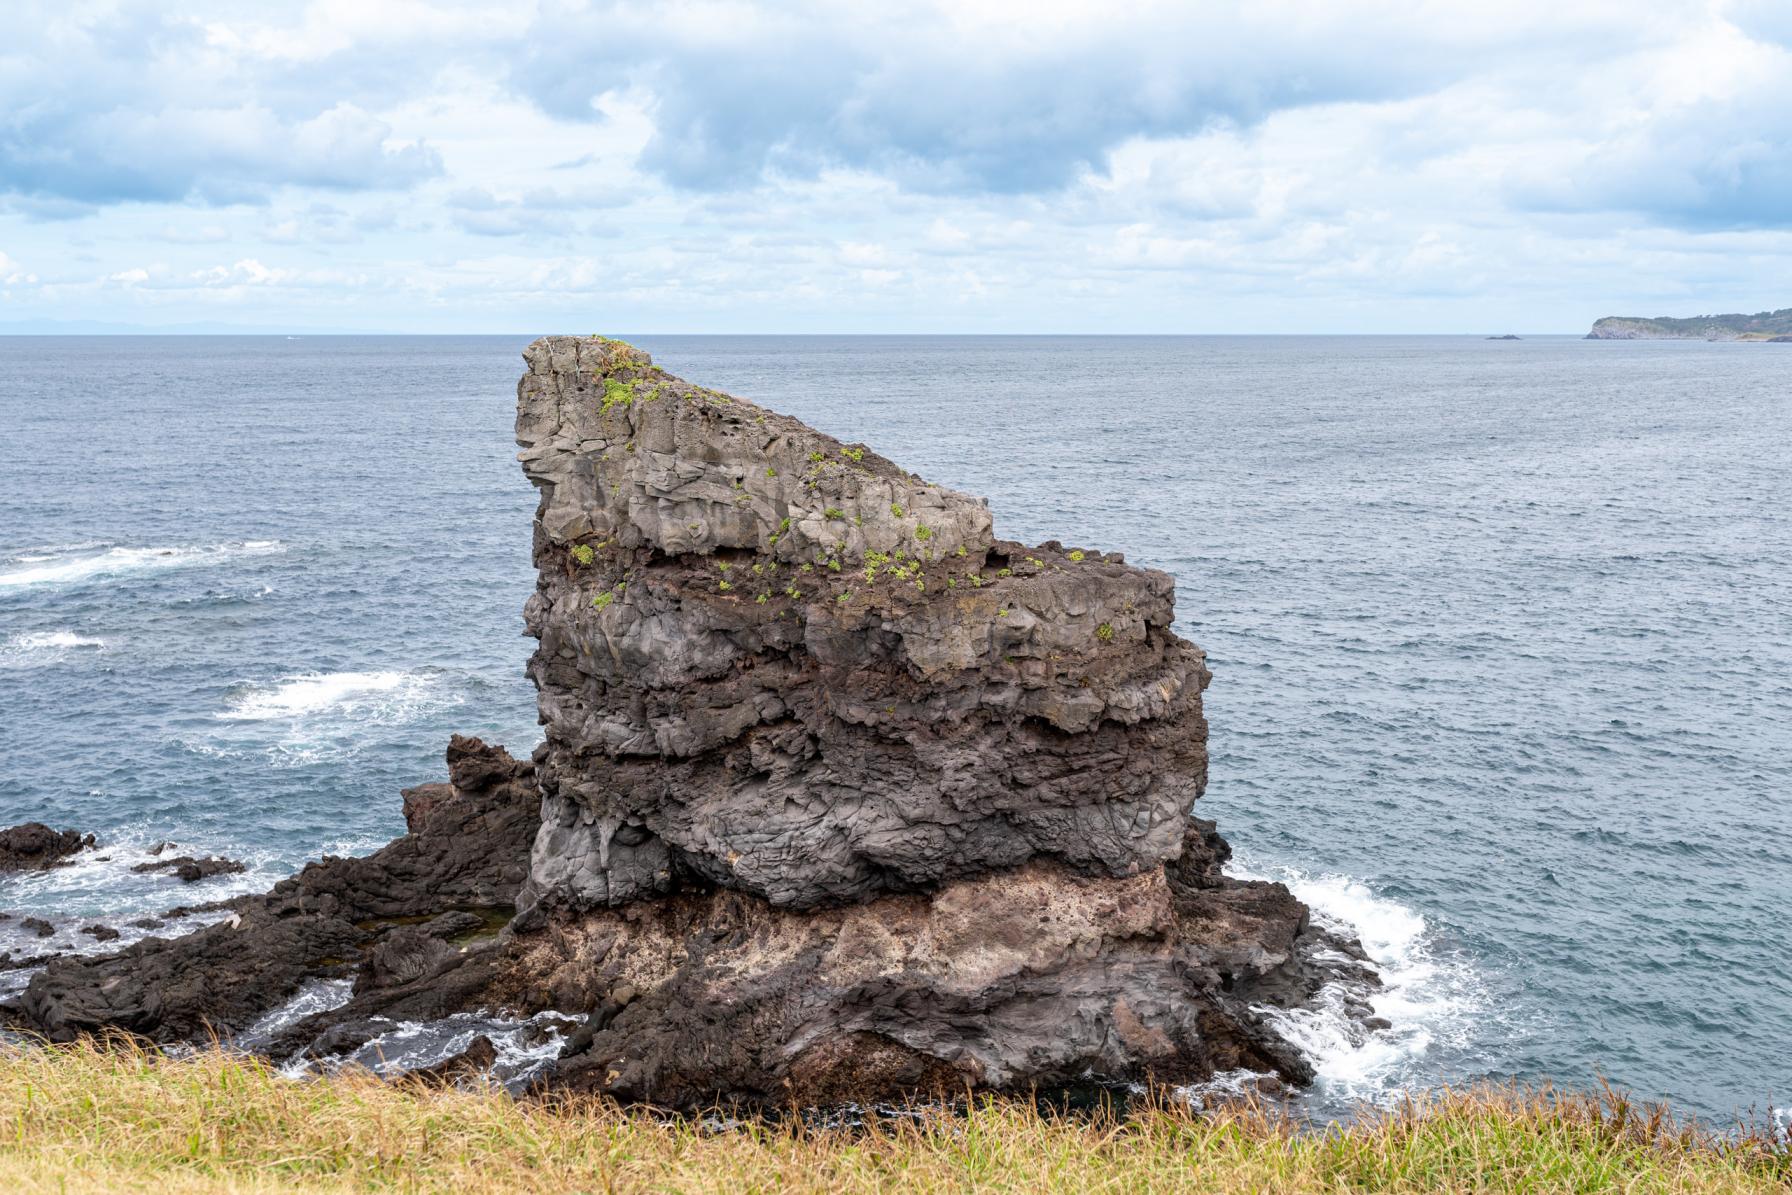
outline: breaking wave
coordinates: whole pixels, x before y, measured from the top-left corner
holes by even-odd
[[[407,712],[428,704],[434,685],[433,677],[398,671],[313,673],[288,676],[271,686],[252,687],[236,696],[230,708],[215,715],[224,720],[251,721],[298,718],[328,711],[361,714],[379,721],[404,716]]]
[[[1316,924],[1359,940],[1379,975],[1383,986],[1368,996],[1375,1013],[1390,1024],[1379,1032],[1366,1032],[1348,1008],[1361,991],[1329,983],[1309,1006],[1295,1009],[1260,1007],[1256,1010],[1307,1057],[1317,1071],[1315,1094],[1322,1107],[1340,1109],[1353,1102],[1387,1103],[1411,1088],[1435,1084],[1440,1069],[1438,1054],[1463,1055],[1484,1034],[1492,998],[1486,982],[1466,954],[1448,948],[1424,915],[1397,901],[1380,895],[1362,881],[1339,875],[1310,875],[1292,867],[1259,868],[1237,861],[1227,870],[1240,878],[1280,880],[1311,910]]]
[[[285,546],[277,540],[253,540],[200,546],[135,547],[92,545],[76,545],[63,549],[17,555],[0,567],[0,591],[55,585],[70,585],[134,574],[142,571],[215,564],[230,559],[284,552]]]
[[[104,640],[86,637],[71,631],[20,634],[11,640],[11,645],[20,650],[56,650],[85,647],[104,647]]]

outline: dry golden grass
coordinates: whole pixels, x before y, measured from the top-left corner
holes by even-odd
[[[1465,1191],[1784,1192],[1792,1182],[1792,1152],[1784,1141],[1757,1134],[1721,1140],[1633,1108],[1613,1094],[1578,1096],[1499,1089],[1445,1094],[1329,1132],[1300,1132],[1263,1107],[1241,1107],[1200,1117],[1171,1106],[1125,1117],[1064,1118],[1041,1114],[1024,1102],[982,1100],[962,1114],[937,1110],[855,1131],[753,1123],[723,1132],[592,1102],[554,1108],[513,1101],[499,1093],[429,1090],[353,1075],[311,1082],[289,1082],[258,1062],[216,1052],[181,1061],[85,1046],[0,1051],[0,1192],[215,1192],[408,1190],[501,1191],[855,1192],[884,1191],[1142,1192]]]

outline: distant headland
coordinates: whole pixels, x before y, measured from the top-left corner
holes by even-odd
[[[1754,341],[1792,343],[1792,308],[1749,314],[1703,315],[1685,318],[1663,317],[1649,318],[1612,316],[1597,320],[1585,339],[1684,339],[1731,341]]]

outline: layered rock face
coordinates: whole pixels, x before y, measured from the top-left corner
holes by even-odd
[[[1189,1079],[1240,1066],[1304,1080],[1308,1065],[1264,1024],[1258,1006],[1300,1004],[1330,978],[1371,983],[1355,947],[1322,934],[1283,886],[1226,879],[1224,841],[1189,814],[1206,778],[1203,653],[1172,633],[1173,581],[1097,551],[996,540],[986,506],[769,410],[667,376],[640,350],[606,339],[548,338],[529,347],[518,399],[519,460],[542,494],[534,543],[540,583],[526,610],[546,743],[537,752],[544,819],[496,999],[510,1006],[591,1009],[555,1080],[627,1098],[695,1104],[717,1099],[862,1099],[908,1091],[1069,1083],[1085,1077]]]
[[[1082,875],[1137,876],[1178,855],[1190,805],[1204,784],[1203,654],[1170,632],[1174,588],[1168,575],[1126,567],[1119,556],[995,540],[981,501],[923,481],[860,445],[845,445],[794,420],[665,375],[640,350],[612,341],[549,338],[529,347],[516,420],[524,470],[542,493],[534,550],[541,580],[525,616],[541,646],[531,663],[548,741],[540,772],[545,824],[533,856],[532,896],[580,907],[615,905],[698,880],[800,908],[915,890],[1048,858]]]

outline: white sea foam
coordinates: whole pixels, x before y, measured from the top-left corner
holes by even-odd
[[[353,981],[312,978],[303,982],[297,992],[285,1002],[266,1013],[247,1028],[238,1039],[241,1044],[251,1046],[263,1044],[288,1027],[307,1017],[341,1007],[353,996]]]
[[[313,673],[289,676],[273,685],[253,688],[239,695],[228,709],[216,715],[220,719],[246,721],[299,718],[328,711],[339,713],[366,713],[378,717],[400,713],[424,699],[431,685],[431,678],[399,671],[367,672]]]
[[[279,540],[253,540],[209,545],[152,547],[84,546],[58,551],[15,556],[0,568],[0,590],[14,590],[47,585],[69,585],[152,570],[209,565],[240,557],[265,555],[285,551]]]
[[[525,1084],[558,1056],[564,1042],[560,1026],[582,1020],[582,1016],[549,1010],[522,1020],[476,1012],[456,1013],[439,1020],[423,1022],[407,1021],[394,1023],[392,1028],[331,1066],[357,1063],[383,1075],[392,1076],[442,1063],[466,1050],[477,1036],[485,1036],[493,1045],[496,1057],[490,1073],[498,1081],[515,1090]]]
[[[1354,1101],[1388,1102],[1428,1072],[1421,1062],[1439,1049],[1463,1049],[1477,1033],[1490,999],[1484,982],[1467,958],[1439,949],[1436,932],[1423,915],[1402,903],[1377,894],[1362,881],[1339,875],[1310,876],[1295,869],[1275,868],[1269,875],[1240,863],[1227,870],[1241,877],[1281,880],[1311,909],[1317,924],[1358,939],[1381,977],[1383,987],[1368,994],[1374,1013],[1390,1022],[1390,1028],[1367,1033],[1349,1010],[1349,1002],[1363,994],[1333,983],[1324,987],[1310,1006],[1290,1010],[1262,1006],[1257,1011],[1316,1066],[1319,1094],[1326,1103]]]
[[[73,631],[62,631],[25,633],[14,636],[8,641],[8,651],[14,654],[58,654],[72,649],[105,647],[105,642],[101,639],[85,636]]]

